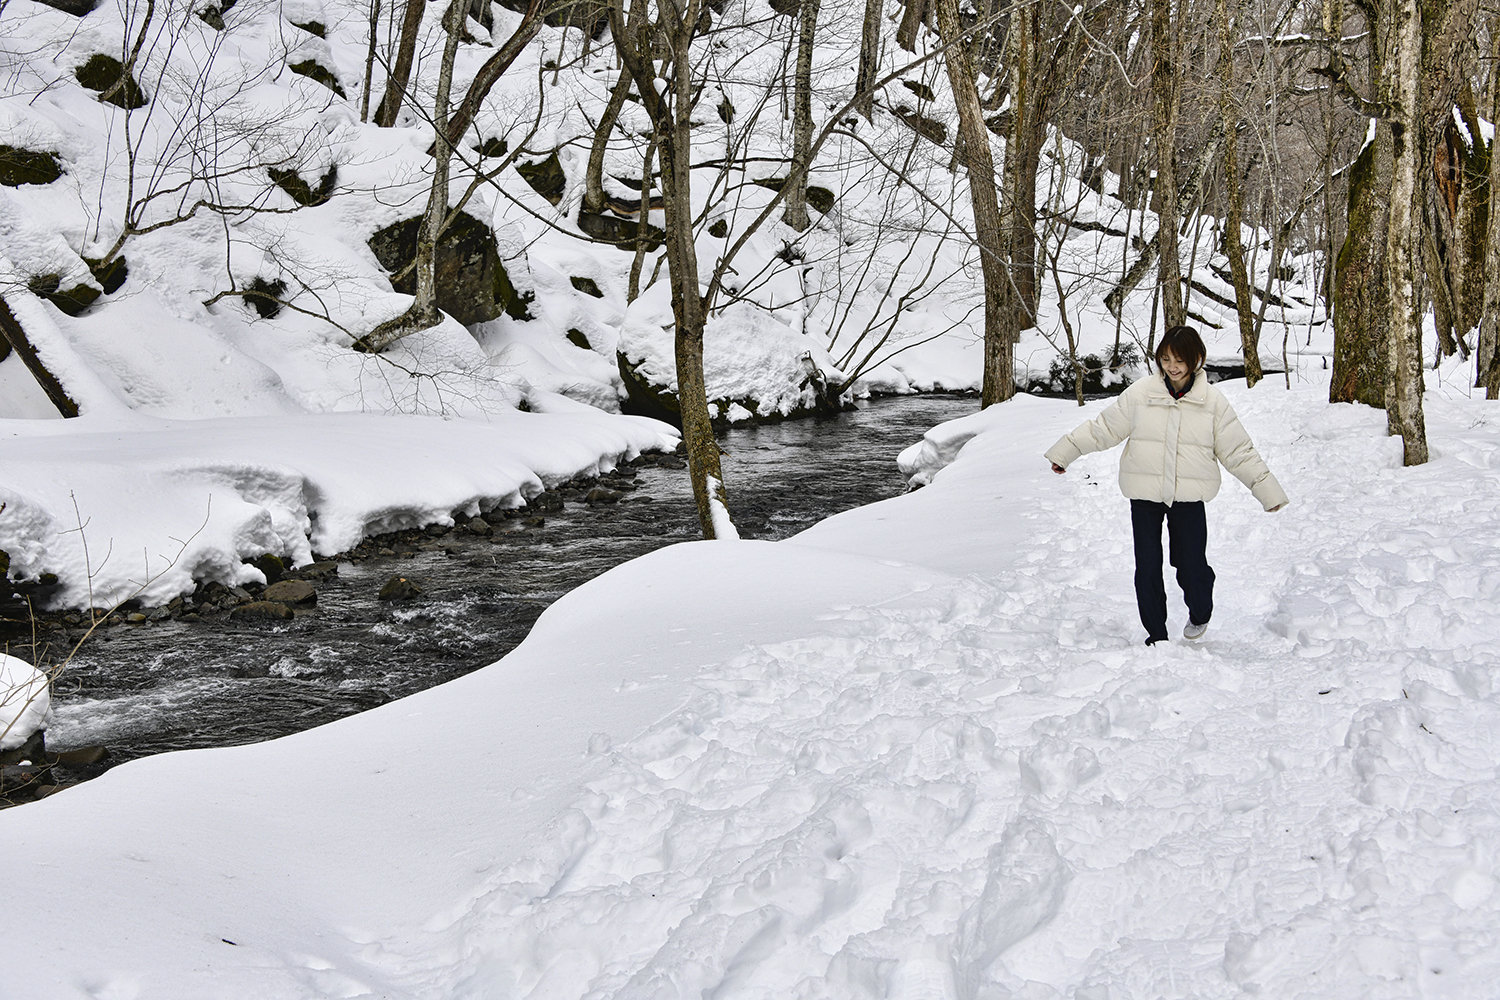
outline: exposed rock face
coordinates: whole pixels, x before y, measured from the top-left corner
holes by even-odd
[[[294,169],[269,168],[268,173],[272,181],[300,206],[311,207],[326,203],[331,198],[337,183],[337,164],[330,166],[315,188]]]
[[[25,184],[34,185],[48,184],[62,176],[63,171],[55,153],[28,149],[7,145],[0,145],[0,185],[15,187]]]
[[[82,283],[66,288],[61,287],[61,277],[56,274],[36,276],[28,282],[28,289],[38,296],[50,302],[67,315],[78,316],[88,309],[101,294],[101,289]]]
[[[235,608],[231,613],[231,619],[236,620],[291,620],[294,616],[294,612],[287,605],[271,601],[253,601]]]
[[[123,62],[113,57],[97,52],[75,70],[75,76],[81,85],[102,94],[109,91],[124,76],[124,84],[109,98],[108,103],[127,110],[143,107],[150,101],[136,81],[126,74]]]
[[[512,284],[501,260],[492,231],[485,224],[465,213],[461,213],[439,242],[436,255],[437,306],[461,323],[471,325],[493,319],[504,313],[516,319],[530,319],[527,307],[530,297],[521,295]],[[382,229],[369,240],[369,245],[383,267],[394,276],[407,268],[415,258],[417,238],[421,223],[420,218],[412,218]],[[392,281],[393,289],[404,294],[414,294],[416,290],[415,274],[408,270],[406,274]]]
[[[314,60],[310,59],[288,65],[288,69],[294,73],[304,76],[324,86],[341,98],[345,98],[346,94],[339,80],[331,70]]]
[[[266,587],[263,597],[266,601],[289,605],[311,605],[317,602],[316,588],[309,582],[302,580],[283,580]]]
[[[593,213],[580,211],[578,217],[578,226],[586,234],[599,241],[611,243],[624,250],[635,251],[640,235],[640,225],[636,219],[625,219],[612,214]],[[661,228],[648,223],[644,241],[647,252],[653,252],[665,242],[666,234]]]

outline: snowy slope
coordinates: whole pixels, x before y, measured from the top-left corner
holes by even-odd
[[[784,543],[684,543],[618,568],[556,603],[517,652],[484,671],[369,713],[267,744],[138,760],[54,798],[0,814],[4,1000],[92,997],[833,997],[1483,997],[1497,980],[1500,703],[1492,683],[1500,575],[1500,427],[1490,406],[1433,377],[1427,407],[1434,462],[1406,471],[1377,411],[1325,404],[1326,382],[1226,388],[1245,425],[1294,500],[1288,511],[1268,516],[1232,481],[1210,508],[1210,557],[1219,575],[1216,617],[1204,642],[1143,648],[1131,590],[1127,508],[1113,484],[1116,455],[1091,455],[1057,478],[1039,456],[1056,437],[1099,409],[1024,397],[1002,407],[926,490],[840,515]]]

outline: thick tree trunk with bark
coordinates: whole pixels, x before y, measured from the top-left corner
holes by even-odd
[[[819,0],[803,0],[799,10],[799,34],[794,91],[792,170],[787,182],[789,186],[783,220],[788,226],[799,232],[805,231],[811,224],[807,211],[807,195],[809,159],[813,130],[811,84],[812,61],[819,6]]]
[[[1181,283],[1181,268],[1177,227],[1179,223],[1178,187],[1176,175],[1175,150],[1179,106],[1172,11],[1172,0],[1150,0],[1152,69],[1151,82],[1153,113],[1153,143],[1156,160],[1155,202],[1159,220],[1158,281],[1162,291],[1166,328],[1182,325],[1186,320]]]
[[[1483,296],[1479,333],[1476,348],[1476,387],[1486,389],[1486,399],[1500,399],[1500,154],[1500,143],[1495,136],[1489,146],[1489,205],[1485,257]],[[1495,121],[1500,113],[1500,79],[1493,85],[1490,100],[1491,121]],[[1492,32],[1492,58],[1500,56],[1500,32]]]
[[[1390,330],[1390,387],[1387,395],[1388,431],[1402,436],[1406,466],[1424,464],[1428,457],[1422,401],[1421,324],[1424,303],[1419,291],[1422,274],[1423,196],[1422,83],[1419,77],[1422,64],[1423,23],[1418,0],[1390,0],[1389,46],[1381,82],[1381,101],[1392,109],[1390,121],[1392,163],[1389,224],[1385,252]]]
[[[945,56],[948,76],[958,110],[959,123],[985,291],[985,340],[982,408],[1014,397],[1015,391],[1012,325],[1012,291],[1005,259],[993,160],[974,76],[961,35],[957,0],[935,0],[939,36],[946,48]]]

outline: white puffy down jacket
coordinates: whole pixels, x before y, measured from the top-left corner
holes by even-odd
[[[1223,393],[1210,385],[1200,372],[1187,394],[1174,400],[1160,374],[1143,377],[1131,385],[1099,417],[1079,426],[1047,451],[1045,458],[1065,469],[1082,454],[1106,450],[1125,440],[1126,444],[1120,463],[1119,484],[1126,497],[1165,503],[1207,501],[1215,497],[1221,484],[1220,463],[1247,487],[1267,511],[1290,501],[1256,450]]]

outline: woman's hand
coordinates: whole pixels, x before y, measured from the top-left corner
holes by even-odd
[[[1057,474],[1064,474],[1066,470],[1062,467],[1055,463],[1052,463],[1051,466],[1052,471]]]

